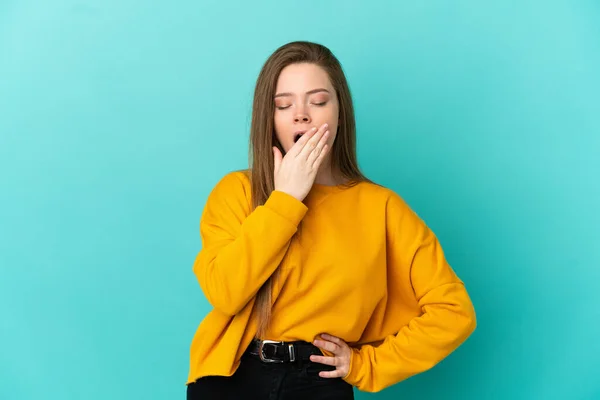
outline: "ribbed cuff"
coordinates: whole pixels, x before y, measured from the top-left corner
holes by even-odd
[[[280,215],[296,226],[299,224],[309,209],[305,204],[294,197],[284,192],[275,190],[271,194],[264,205],[268,208]]]
[[[352,352],[351,354],[349,370],[348,374],[344,377],[342,379],[353,386],[357,386],[359,372],[362,368],[362,360],[360,350],[355,348],[351,348]]]

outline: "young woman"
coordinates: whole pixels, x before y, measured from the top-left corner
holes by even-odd
[[[308,42],[292,42],[277,49],[264,64],[256,83],[250,136],[251,148],[250,169],[226,173],[209,194],[201,219],[200,230],[203,245],[192,268],[212,309],[201,323],[193,339],[187,389],[187,399],[353,399],[353,387],[373,393],[431,368],[453,351],[476,329],[475,311],[465,287],[446,260],[436,236],[398,194],[367,179],[357,165],[354,112],[349,88],[339,61],[325,46]]]

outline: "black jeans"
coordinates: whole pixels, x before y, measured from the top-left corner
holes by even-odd
[[[187,386],[187,400],[319,400],[323,399],[338,400],[354,400],[353,386],[339,378],[323,378],[318,375],[320,371],[332,370],[336,367],[313,362],[309,360],[290,363],[264,363],[257,357],[246,352],[242,357],[240,366],[231,377],[217,376],[209,376],[203,377]]]

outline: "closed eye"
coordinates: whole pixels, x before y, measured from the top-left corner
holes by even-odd
[[[277,106],[275,107],[279,110],[283,110],[287,109],[292,106],[290,105],[286,106]],[[312,104],[320,107],[325,105],[328,103],[326,102],[322,102],[320,103],[312,103]]]

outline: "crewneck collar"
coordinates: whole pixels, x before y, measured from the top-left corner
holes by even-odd
[[[313,183],[313,185],[311,189],[306,197],[306,202],[309,203],[316,201],[319,202],[323,200],[331,195],[337,194],[349,189],[354,186],[349,186],[342,184],[333,185],[329,185]]]

